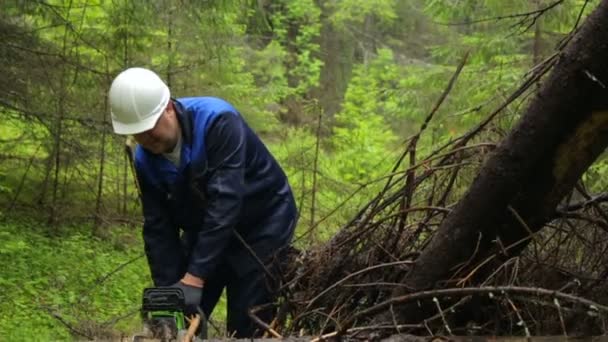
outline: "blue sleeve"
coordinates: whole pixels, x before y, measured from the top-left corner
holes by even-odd
[[[141,171],[137,171],[138,179],[142,193],[142,202],[144,218],[143,235],[145,251],[153,280],[156,286],[166,286],[171,285],[178,281],[183,275],[184,271],[184,257],[179,235],[179,230],[172,224],[167,209],[167,202],[166,195],[148,181]]]
[[[208,180],[201,190],[206,196],[207,202],[204,217],[203,226],[199,234],[197,242],[191,254],[188,272],[203,279],[207,278],[212,274],[223,259],[228,244],[231,240],[241,210],[244,190],[244,177],[246,162],[246,139],[245,124],[241,117],[233,113],[227,112],[219,115],[212,124],[206,135],[207,156],[209,171]]]

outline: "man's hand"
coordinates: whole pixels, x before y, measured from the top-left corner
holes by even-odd
[[[175,288],[179,288],[183,291],[185,299],[186,311],[187,315],[195,314],[199,312],[201,303],[202,295],[202,287],[199,287],[186,284],[181,280],[171,286]]]

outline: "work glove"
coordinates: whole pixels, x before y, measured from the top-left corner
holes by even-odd
[[[173,287],[181,289],[184,295],[185,303],[186,308],[185,309],[187,315],[197,314],[201,311],[200,307],[202,296],[202,288],[197,287],[185,284],[180,281],[171,286]]]

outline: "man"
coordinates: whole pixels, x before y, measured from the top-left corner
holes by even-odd
[[[211,313],[223,289],[227,289],[228,333],[237,337],[250,337],[261,332],[248,315],[248,309],[274,301],[273,285],[277,285],[272,274],[278,267],[268,263],[278,251],[284,250],[292,238],[296,216],[295,202],[285,174],[268,150],[231,105],[221,99],[209,97],[171,99],[169,87],[153,72],[142,68],[130,68],[119,74],[112,83],[109,94],[113,128],[117,134],[133,135],[138,144],[135,155],[135,167],[142,194],[144,221],[143,234],[146,254],[155,286],[176,286],[184,291],[187,306],[192,313],[200,305],[207,318]],[[266,322],[272,319],[273,310],[264,310],[257,315]]]

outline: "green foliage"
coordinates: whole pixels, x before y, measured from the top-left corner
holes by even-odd
[[[277,103],[292,93],[287,82],[286,67],[284,63],[287,56],[287,51],[276,41],[271,41],[267,46],[260,50],[255,50],[251,49],[248,53],[252,54],[248,58],[248,67],[255,79],[255,83],[259,92],[259,96]]]
[[[0,340],[8,341],[27,340],[71,340],[70,331],[49,313],[58,314],[73,327],[92,334],[108,333],[112,329],[129,333],[138,329],[138,316],[134,315],[115,326],[102,324],[138,308],[143,288],[149,284],[149,274],[145,258],[140,257],[107,279],[103,278],[127,261],[142,255],[141,243],[131,237],[132,232],[124,227],[114,227],[103,240],[82,233],[82,227],[68,227],[58,236],[49,236],[46,227],[30,222],[4,222],[0,228],[0,262],[3,266],[0,281],[3,290],[0,295],[0,311],[4,313],[0,318]]]
[[[397,75],[397,69],[392,60],[391,50],[379,50],[377,58],[368,65],[361,65],[356,67],[353,76],[346,93],[342,111],[335,116],[336,124],[332,141],[337,160],[337,169],[340,179],[344,179],[348,183],[363,184],[384,174],[388,171],[387,165],[393,162],[395,158],[388,158],[391,154],[386,152],[390,150],[397,138],[384,118],[392,116],[402,108],[399,104],[399,99],[390,95]],[[385,167],[380,167],[383,162]]]
[[[288,1],[282,0],[273,3],[274,11],[272,21],[277,41],[291,53],[286,56],[285,64],[289,66],[286,73],[290,80],[290,86],[296,94],[303,95],[313,87],[317,86],[319,82],[319,74],[323,63],[318,57],[319,45],[316,40],[319,36],[321,27],[320,19],[321,11],[313,0],[306,0]]]
[[[40,114],[38,121],[14,119],[1,128],[12,134],[28,133],[30,140],[4,146],[21,157],[17,172],[9,167],[1,168],[0,191],[14,194],[22,179],[26,180],[19,200],[48,202],[52,186],[61,185],[58,203],[66,207],[92,203],[101,167],[101,125],[86,126],[88,120],[107,122],[109,113],[103,97],[111,79],[122,68],[135,65],[152,67],[171,84],[174,96],[217,95],[234,103],[256,130],[274,145],[283,145],[279,159],[283,163],[300,161],[288,170],[304,212],[315,209],[313,221],[350,193],[385,172],[401,147],[398,143],[415,133],[437,100],[458,63],[467,51],[471,53],[467,66],[418,146],[423,153],[470,128],[502,100],[533,64],[534,29],[525,31],[531,16],[507,18],[513,14],[530,12],[551,4],[549,0],[535,4],[524,1],[446,1],[342,0],[323,4],[310,0],[275,1],[265,4],[237,0],[200,4],[153,3],[142,1],[92,2],[53,0],[47,6],[4,4],[5,12],[31,31],[57,59],[49,59],[59,67],[44,70],[45,77],[22,71],[28,93],[37,94],[36,101],[28,102],[27,110]],[[343,75],[346,89],[338,113],[324,113],[319,137],[320,147],[314,178],[312,172],[316,151],[316,118],[323,108],[308,109],[318,91],[333,84],[321,84],[325,55],[320,42],[332,41],[328,35],[343,35],[352,41],[354,56],[342,56],[340,47],[324,46],[339,50],[334,56],[344,59],[351,70]],[[106,138],[101,207],[107,212],[139,214],[133,182],[122,156],[122,139]],[[573,26],[584,3],[580,0],[561,3],[536,21],[542,28],[543,56]],[[299,127],[287,127],[281,118],[287,114],[298,116]],[[335,223],[343,222],[358,204],[355,200],[352,208],[338,212]],[[33,153],[37,155],[29,172],[23,171]],[[301,143],[293,142],[285,132],[295,132]],[[18,117],[14,111],[6,109],[2,116]],[[311,190],[322,194],[312,202]],[[589,2],[583,16],[598,2]],[[466,110],[484,104],[479,111]],[[57,145],[50,142],[60,135]],[[304,152],[295,145],[308,148]]]
[[[587,186],[590,193],[603,193],[608,186],[608,180],[606,176],[608,173],[608,157],[604,154],[587,170],[583,176],[583,180]]]
[[[359,25],[364,24],[366,19],[373,18],[389,22],[396,20],[397,16],[395,10],[397,1],[393,0],[344,0],[336,3],[336,9],[333,19],[337,25]]]
[[[400,110],[398,99],[390,96],[397,70],[390,50],[381,50],[377,58],[368,65],[361,64],[355,68],[352,79],[346,93],[342,111],[336,114],[331,137],[316,136],[316,132],[311,129],[291,129],[285,134],[286,138],[280,146],[272,145],[272,150],[286,171],[296,194],[301,215],[300,220],[302,228],[312,225],[337,206],[342,206],[341,210],[330,219],[326,220],[325,229],[316,232],[316,238],[323,240],[328,239],[340,225],[351,217],[370,196],[377,192],[383,183],[378,181],[389,171],[396,158],[396,154],[389,152],[398,148],[396,136],[384,118],[395,116]],[[316,146],[319,138],[321,147],[317,156]],[[316,211],[311,218],[313,206]],[[317,176],[315,185],[314,176],[315,172]],[[315,192],[314,201],[312,196],[311,192]]]

